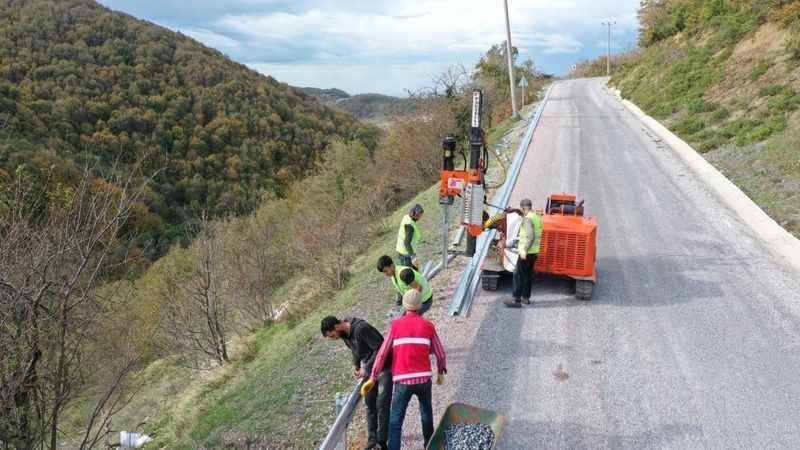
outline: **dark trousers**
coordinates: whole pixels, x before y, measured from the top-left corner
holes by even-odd
[[[394,386],[394,394],[391,408],[390,421],[389,450],[400,450],[401,446],[402,428],[406,413],[407,408],[412,396],[417,396],[419,404],[424,441],[426,447],[433,434],[434,428],[433,424],[432,403],[432,383],[429,381],[423,384],[407,385],[396,383]]]
[[[392,391],[393,387],[391,371],[387,368],[380,373],[377,380],[377,387],[373,389],[365,396],[364,400],[367,411],[368,440],[385,446],[388,440],[389,424],[389,413],[392,400]]]
[[[534,280],[534,269],[538,255],[539,254],[528,254],[526,259],[519,258],[513,275],[513,296],[515,300],[526,299],[530,299],[532,284]]]
[[[419,271],[417,267],[413,265],[412,258],[413,260],[413,255],[406,255],[398,254],[398,259],[399,265],[415,268],[413,269]]]
[[[419,315],[423,315],[429,310],[432,305],[432,298],[422,303],[420,309],[417,311]]]

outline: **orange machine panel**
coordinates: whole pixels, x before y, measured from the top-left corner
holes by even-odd
[[[595,274],[597,223],[596,219],[577,216],[551,215],[543,215],[543,234],[540,251],[535,268],[537,273],[583,278],[594,278]]]
[[[466,184],[471,183],[482,183],[481,173],[477,170],[472,170],[466,171],[462,170],[448,171],[440,171],[440,196],[456,196],[461,194]]]

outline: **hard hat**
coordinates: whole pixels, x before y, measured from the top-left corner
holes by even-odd
[[[520,201],[520,207],[523,208],[532,208],[532,202],[530,199],[526,198],[525,198]]]

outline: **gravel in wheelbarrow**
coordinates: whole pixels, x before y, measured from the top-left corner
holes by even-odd
[[[494,433],[489,425],[478,423],[467,423],[463,424],[451,424],[445,429],[444,450],[491,450],[495,439]]]

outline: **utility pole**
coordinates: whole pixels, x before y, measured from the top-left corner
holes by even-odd
[[[607,26],[608,30],[608,37],[607,58],[607,76],[610,76],[611,61],[612,41],[612,27],[616,25],[616,21],[610,21],[606,22],[602,22],[602,26]]]
[[[509,15],[508,8],[508,0],[503,0],[505,13],[506,29],[507,38],[506,43],[507,57],[509,74],[512,110],[513,117],[518,117],[518,113],[516,101],[515,85],[513,65],[512,54],[512,50]]]

